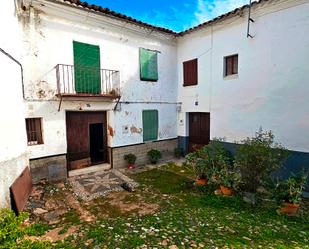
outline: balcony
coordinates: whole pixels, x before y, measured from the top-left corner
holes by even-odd
[[[56,66],[57,88],[57,92],[56,96],[61,98],[84,98],[89,97],[99,98],[116,99],[120,97],[119,88],[120,90],[120,76],[119,71],[111,70],[107,69],[103,69],[88,67],[77,67],[70,65],[59,64]]]

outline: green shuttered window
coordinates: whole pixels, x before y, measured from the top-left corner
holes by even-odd
[[[101,87],[100,64],[100,50],[99,46],[73,41],[74,63],[75,88],[76,93],[99,94],[101,91]]]
[[[148,50],[141,47],[139,52],[140,54],[140,79],[146,81],[157,81],[158,79],[158,65],[157,52]]]
[[[142,115],[143,121],[143,141],[150,141],[157,140],[158,132],[158,111],[156,110],[144,110]]]

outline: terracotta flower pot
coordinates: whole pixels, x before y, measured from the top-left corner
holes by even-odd
[[[197,185],[202,186],[206,185],[208,182],[208,180],[206,179],[197,179],[196,182]]]
[[[233,194],[233,190],[231,188],[223,186],[224,185],[220,185],[220,189],[223,195],[227,196],[231,196]]]
[[[128,164],[128,169],[134,169],[135,168],[135,164],[129,163]]]
[[[300,205],[298,204],[290,203],[287,202],[283,203],[283,208],[282,206],[279,210],[280,213],[290,215],[294,215],[298,212]]]

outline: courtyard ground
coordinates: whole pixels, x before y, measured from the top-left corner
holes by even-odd
[[[29,240],[29,248],[169,248],[173,249],[178,248],[309,248],[309,220],[308,203],[303,204],[304,207],[297,217],[289,217],[277,214],[277,206],[270,201],[265,201],[255,207],[243,202],[239,196],[230,197],[216,196],[210,187],[195,188],[192,172],[186,167],[171,163],[162,167],[144,171],[138,171],[126,173],[130,178],[135,180],[139,185],[134,192],[120,191],[110,193],[106,196],[86,201],[75,195],[68,183],[50,184],[43,182],[35,187],[31,199],[28,205],[29,219],[23,224],[29,227],[28,234],[21,241]]]

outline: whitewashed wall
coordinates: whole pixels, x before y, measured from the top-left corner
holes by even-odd
[[[172,36],[160,35],[136,27],[122,28],[125,23],[114,20],[72,8],[68,8],[44,1],[33,1],[31,9],[23,13],[25,17],[23,21],[24,39],[28,41],[23,58],[23,63],[25,67],[25,89],[27,101],[26,105],[27,117],[43,117],[43,134],[44,144],[28,147],[31,158],[36,158],[66,153],[67,146],[66,137],[65,112],[69,110],[85,110],[89,111],[108,110],[108,125],[113,128],[114,135],[108,137],[108,144],[113,147],[139,143],[143,142],[142,130],[142,109],[159,109],[159,139],[177,138],[177,129],[175,129],[177,117],[176,105],[177,97],[177,82],[176,43]],[[55,98],[56,88],[56,76],[54,67],[58,64],[64,64],[73,65],[73,40],[100,46],[101,60],[101,68],[116,70],[120,71],[122,102],[132,101],[137,102],[169,102],[164,104],[149,104],[145,103],[121,104],[121,110],[116,112],[111,111],[115,104],[98,101],[94,102],[86,99],[82,101],[63,101],[60,112],[58,110],[59,100]],[[139,80],[139,47],[161,51],[158,55],[159,77],[159,82],[147,82]],[[123,132],[124,127],[129,127],[129,133]],[[46,6],[41,6],[38,2],[44,2]]]
[[[28,158],[26,152],[26,138],[24,114],[22,91],[21,71],[19,65],[2,53],[0,51],[0,81],[1,85],[0,98],[0,167],[0,208],[10,206],[9,188],[17,177],[21,174],[22,170],[28,165]],[[20,47],[17,41],[20,39],[18,22],[15,16],[15,10],[14,1],[7,2],[1,1],[0,4],[0,27],[2,34],[0,38],[0,47],[7,52],[18,59],[20,56]]]
[[[183,102],[182,112],[179,116],[178,130],[179,136],[188,136],[185,112],[198,111],[211,113],[211,137],[226,137],[228,142],[238,141],[253,134],[261,125],[264,129],[273,130],[278,140],[290,149],[300,151],[309,152],[308,136],[309,132],[309,73],[309,34],[309,0],[296,1],[270,1],[253,8],[253,17],[255,21],[252,25],[253,39],[246,39],[247,17],[247,12],[241,17],[231,18],[195,32],[186,35],[178,40],[178,67],[179,101]],[[199,57],[198,65],[199,79],[198,86],[182,87],[182,61]],[[223,57],[237,53],[239,57],[239,72],[237,77],[223,78]],[[198,100],[198,106],[193,105]],[[184,125],[179,121],[183,120]]]

